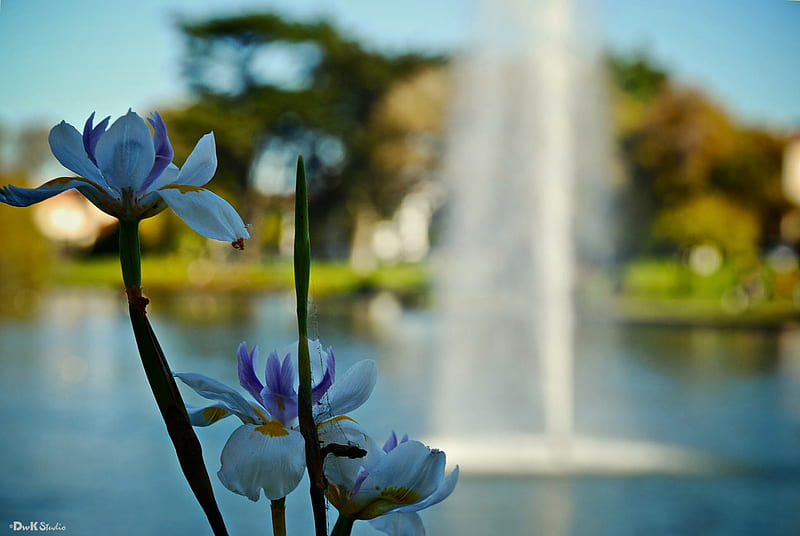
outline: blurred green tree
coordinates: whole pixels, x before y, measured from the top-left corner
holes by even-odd
[[[761,228],[757,215],[749,209],[738,204],[725,196],[710,194],[692,198],[660,214],[653,226],[654,238],[668,240],[686,250],[703,245],[710,245],[715,247],[730,260],[743,269],[752,269],[758,257],[758,247],[761,236]]]
[[[298,154],[304,154],[309,181],[310,202],[315,215],[312,225],[316,253],[325,256],[346,256],[359,212],[365,210],[391,215],[403,198],[405,189],[397,185],[397,174],[376,174],[372,163],[382,138],[379,125],[371,119],[377,106],[395,83],[428,67],[442,63],[442,58],[413,53],[394,55],[369,50],[344,36],[327,22],[292,22],[273,14],[254,14],[178,24],[187,44],[183,70],[194,97],[192,105],[164,113],[177,154],[185,158],[199,134],[213,130],[216,134],[219,162],[215,185],[239,199],[241,211],[266,241],[277,241],[280,216],[277,205],[292,190],[293,164]]]
[[[44,287],[52,266],[53,254],[52,245],[37,231],[32,211],[24,210],[0,204],[0,227],[3,231],[3,246],[0,250],[0,315],[23,315],[33,311],[38,302],[39,291]],[[13,173],[0,173],[0,183],[25,184],[25,177]]]

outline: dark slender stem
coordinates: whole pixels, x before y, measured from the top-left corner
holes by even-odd
[[[316,536],[327,536],[327,525],[324,493],[325,485],[318,433],[313,417],[312,403],[311,370],[307,333],[308,302],[308,294],[310,275],[310,239],[306,180],[303,159],[300,155],[297,166],[295,216],[294,266],[295,276],[295,287],[297,299],[298,336],[298,370],[299,374],[298,407],[298,415],[300,430],[305,442],[306,464],[310,481],[310,493]]]
[[[131,322],[138,349],[146,376],[174,447],[182,470],[198,502],[205,513],[215,536],[227,536],[227,531],[215,500],[209,476],[205,467],[200,443],[195,434],[166,358],[146,315],[146,306],[149,300],[141,295],[141,277],[138,222],[120,222],[120,257],[129,306]]]
[[[286,536],[285,505],[285,497],[274,500],[270,502],[273,536]]]
[[[350,536],[355,520],[356,519],[343,515],[345,514],[340,514],[334,527],[332,531],[331,536]]]

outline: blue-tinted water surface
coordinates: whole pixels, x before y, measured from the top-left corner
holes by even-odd
[[[462,478],[452,498],[422,514],[430,535],[768,535],[800,535],[800,330],[722,330],[703,328],[608,327],[586,330],[578,344],[576,371],[576,427],[585,434],[666,442],[745,461],[763,469],[754,472],[703,476]],[[209,534],[209,530],[182,477],[135,352],[122,296],[115,293],[68,291],[46,296],[34,317],[0,321],[0,456],[0,534],[11,534],[13,521],[60,523],[70,535],[141,534]],[[371,315],[368,303],[319,303],[311,325],[324,344],[334,346],[341,372],[358,359],[373,358],[379,363],[379,382],[372,399],[353,415],[379,437],[394,429],[416,436],[427,434],[426,405],[437,382],[433,372],[435,319],[426,309]],[[202,296],[155,300],[151,309],[154,326],[174,370],[201,372],[236,386],[235,349],[243,339],[267,349],[281,348],[294,338],[293,299],[284,295],[254,298]],[[267,501],[255,503],[227,491],[215,481],[218,500],[232,535],[270,534]],[[238,422],[230,419],[198,431],[213,480],[222,446]],[[310,534],[304,483],[287,501],[289,534]],[[377,534],[365,523],[357,524],[355,534]]]

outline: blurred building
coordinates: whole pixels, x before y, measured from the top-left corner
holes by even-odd
[[[789,138],[784,151],[782,177],[783,189],[786,199],[796,207],[783,216],[780,229],[782,238],[791,243],[800,243],[800,132]]]

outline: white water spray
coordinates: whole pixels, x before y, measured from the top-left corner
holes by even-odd
[[[446,226],[441,250],[437,287],[437,307],[442,319],[437,387],[432,415],[432,444],[440,447],[467,472],[503,473],[601,471],[605,472],[680,471],[698,467],[698,459],[678,450],[661,446],[592,439],[578,436],[574,429],[574,384],[575,281],[579,258],[601,257],[608,241],[603,222],[603,197],[596,195],[606,183],[607,155],[603,122],[601,59],[599,48],[585,30],[588,0],[497,0],[485,2],[476,41],[455,66],[455,92],[444,173],[449,190]]]

